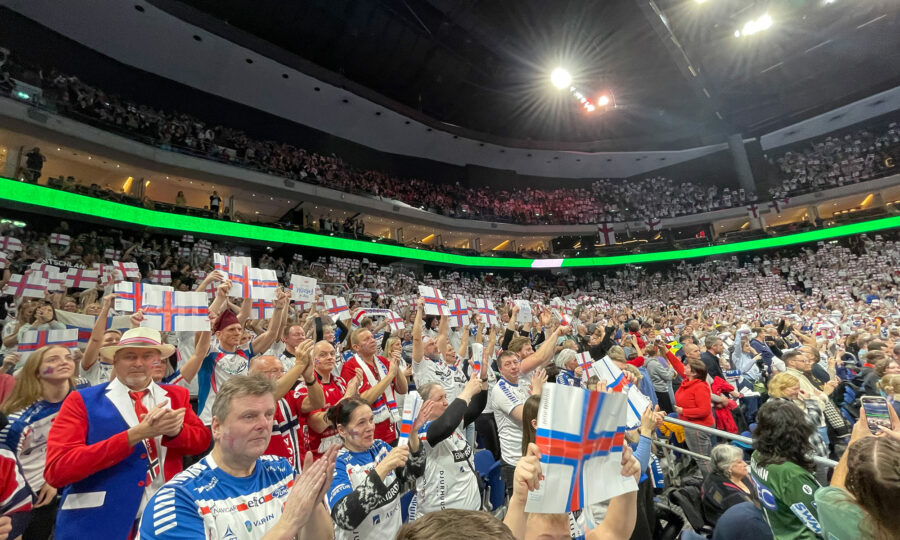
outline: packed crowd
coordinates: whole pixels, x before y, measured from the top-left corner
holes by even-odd
[[[0,457],[0,538],[358,538],[674,538],[706,533],[714,538],[894,538],[900,524],[891,504],[900,493],[900,310],[900,243],[895,233],[781,251],[650,268],[630,267],[575,274],[434,271],[425,275],[368,260],[261,251],[194,238],[141,234],[62,223],[50,231],[7,227],[0,232],[3,302]],[[576,441],[587,441],[584,424],[565,437],[567,451],[554,443],[570,412],[558,395],[587,399],[600,394],[620,408],[590,408],[616,434],[607,453],[579,446],[585,470],[600,462],[603,477],[551,474]],[[171,302],[191,303],[189,322],[160,323],[159,285],[203,298],[171,296]],[[728,443],[724,434],[751,434],[750,448]],[[248,280],[273,275],[264,295]],[[74,328],[73,343],[60,335]]]
[[[366,194],[399,201],[431,212],[455,217],[529,224],[587,224],[668,218],[745,205],[757,201],[757,195],[740,190],[656,176],[637,180],[605,179],[594,181],[590,188],[522,189],[503,190],[495,188],[462,186],[459,182],[434,189],[434,183],[418,178],[401,178],[378,171],[357,169],[335,155],[325,156],[282,142],[255,140],[241,130],[207,123],[188,114],[161,110],[110,94],[73,76],[20,64],[8,56],[3,68],[9,80],[19,79],[43,89],[41,100],[63,114],[94,123],[154,145],[343,191]],[[885,153],[890,146],[896,152],[897,127],[893,124],[887,133],[875,135],[863,132],[838,142],[829,138],[803,153],[789,153],[779,160],[779,165],[786,176],[782,186],[772,189],[772,197],[782,198],[801,192],[868,179],[886,170]]]
[[[881,176],[895,169],[900,158],[900,124],[893,122],[876,129],[864,129],[840,136],[830,136],[811,142],[804,148],[797,151],[788,151],[772,163],[778,166],[783,183],[770,189],[770,195],[775,199],[861,182]]]

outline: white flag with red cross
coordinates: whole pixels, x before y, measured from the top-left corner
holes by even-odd
[[[78,331],[74,329],[58,329],[56,330],[37,330],[27,331],[23,333],[23,339],[17,344],[17,352],[22,360],[26,359],[30,354],[45,346],[51,345],[63,347],[71,349],[78,346]]]
[[[189,292],[149,290],[143,295],[143,304],[142,309],[144,316],[140,326],[156,329],[161,332],[186,331],[206,331],[210,330],[208,305],[206,294],[201,292]]]
[[[346,300],[342,297],[339,296],[325,295],[324,300],[325,308],[333,320],[343,319],[349,312],[349,307]]]
[[[449,316],[449,309],[446,300],[439,289],[419,284],[418,288],[420,297],[424,299],[424,314],[434,316]]]
[[[26,274],[13,274],[10,278],[4,290],[4,294],[12,295],[16,297],[24,297],[43,298],[49,286],[49,280],[45,278],[42,272],[38,271],[31,271]]]

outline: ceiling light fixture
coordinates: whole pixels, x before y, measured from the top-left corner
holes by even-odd
[[[551,76],[551,81],[553,85],[559,89],[565,88],[571,84],[572,79],[570,73],[563,68],[559,67],[552,71]]]

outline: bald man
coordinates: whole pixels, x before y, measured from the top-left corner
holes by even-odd
[[[313,347],[313,340],[304,340],[295,348],[297,361],[293,367],[285,373],[280,359],[274,356],[266,355],[253,358],[250,364],[250,373],[262,375],[272,381],[275,386],[274,396],[276,400],[273,435],[264,454],[285,457],[296,470],[300,470],[302,459],[307,450],[306,422],[309,412],[322,408],[326,403],[322,389],[314,375],[310,354]]]

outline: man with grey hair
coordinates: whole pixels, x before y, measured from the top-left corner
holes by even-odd
[[[271,437],[276,405],[271,381],[259,375],[238,375],[229,379],[220,389],[213,407],[211,428],[215,445],[210,454],[165,484],[150,501],[140,526],[141,539],[247,538],[252,539],[298,538],[311,539],[333,539],[333,525],[324,503],[324,497],[331,483],[338,446],[333,447],[317,462],[313,462],[311,453],[307,453],[302,472],[297,477],[287,460],[281,457],[263,455]]]
[[[704,343],[706,351],[701,354],[700,359],[706,366],[708,375],[713,378],[721,377],[724,381],[725,377],[720,365],[719,360],[720,355],[724,352],[725,347],[722,339],[715,335],[710,335],[705,338]]]

